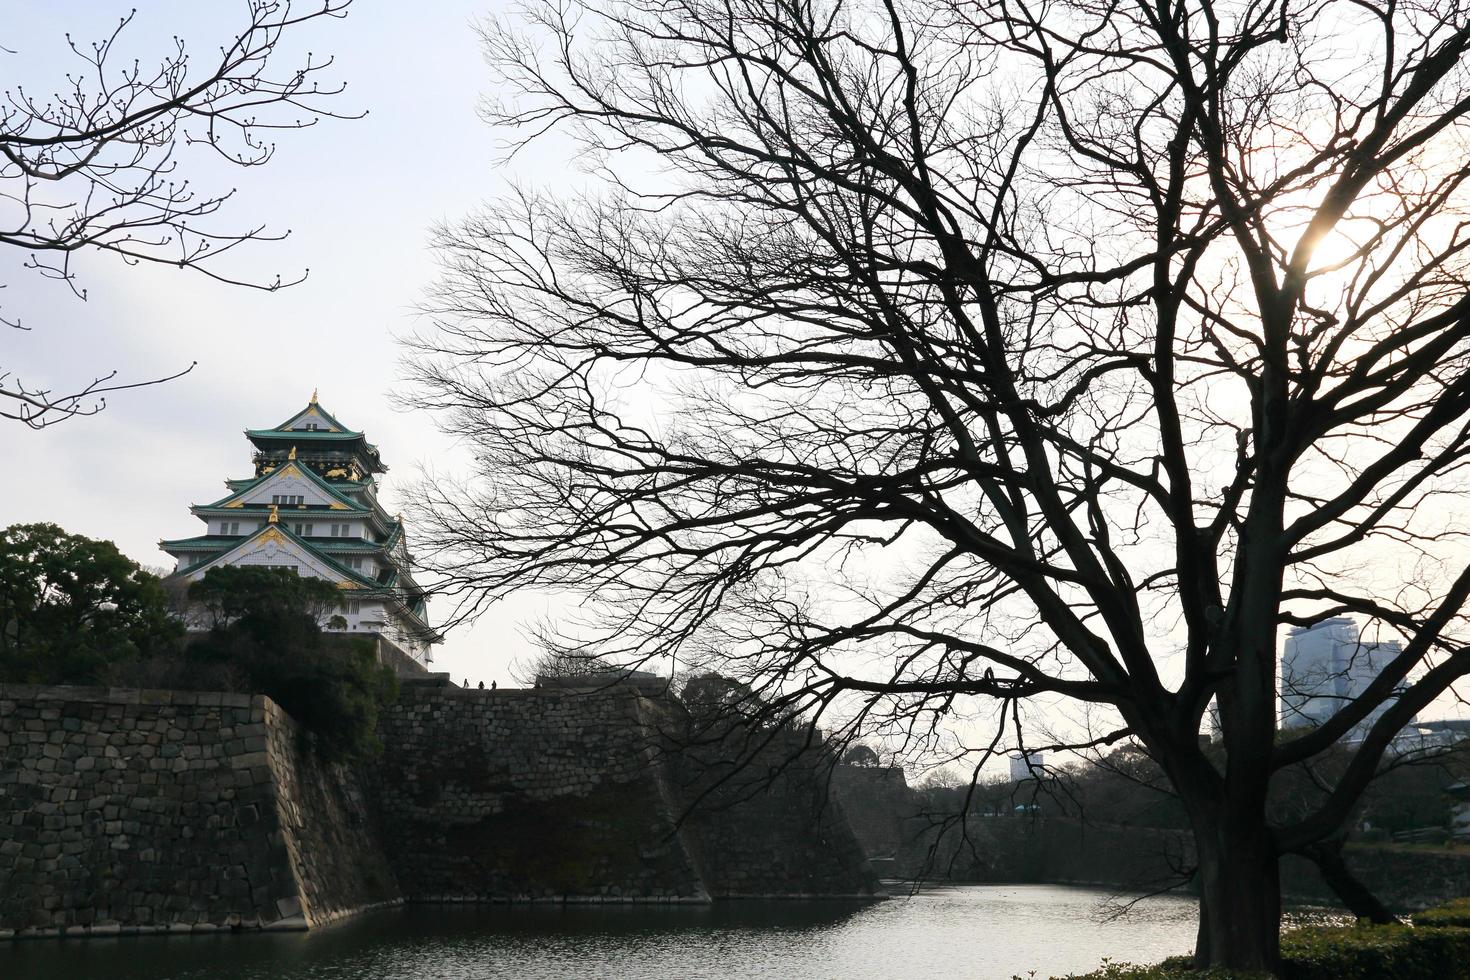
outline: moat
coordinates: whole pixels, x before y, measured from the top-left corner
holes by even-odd
[[[1148,962],[1192,948],[1197,906],[1185,896],[1142,898],[1121,918],[1108,915],[1119,906],[1115,896],[1106,890],[1046,885],[945,886],[879,903],[750,901],[700,907],[610,906],[595,908],[422,906],[372,913],[311,933],[160,937],[147,936],[81,941],[36,940],[0,945],[0,976],[13,980],[476,980],[494,977],[740,978],[749,977],[868,978],[939,976],[977,980],[1009,980],[1035,970],[1037,978],[1095,968],[1103,958]]]

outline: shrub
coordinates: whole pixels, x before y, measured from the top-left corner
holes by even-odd
[[[1289,980],[1452,980],[1470,977],[1470,930],[1454,928],[1417,930],[1403,925],[1362,926],[1340,928],[1318,927],[1294,930],[1283,934],[1284,975]]]
[[[1416,913],[1413,917],[1414,925],[1422,927],[1470,927],[1470,898],[1462,898]]]
[[[1163,964],[1152,966],[1132,966],[1124,964],[1111,964],[1097,971],[1083,975],[1069,974],[1065,980],[1272,980],[1266,973],[1223,970],[1194,971],[1187,963],[1187,958],[1172,958]],[[1052,980],[1064,980],[1064,978],[1052,978]]]
[[[1470,980],[1470,929],[1447,925],[1421,930],[1400,925],[1301,928],[1282,934],[1283,980]],[[1178,956],[1153,967],[1108,966],[1091,974],[1070,976],[1067,980],[1260,980],[1261,974],[1214,970],[1193,972],[1187,959]],[[1462,901],[1446,907],[1467,910],[1470,904]]]
[[[314,738],[314,746],[326,760],[347,760],[374,754],[379,747],[375,729],[380,708],[397,698],[397,680],[391,669],[378,663],[369,642],[355,639],[342,642],[262,642],[238,630],[218,628],[190,648],[191,667],[206,670],[227,665],[245,675],[244,690],[269,696]]]
[[[189,669],[196,672],[236,671],[247,690],[270,697],[314,737],[315,748],[328,759],[348,759],[373,753],[378,747],[375,731],[379,708],[397,698],[397,680],[391,669],[378,663],[367,641],[324,637],[318,619],[341,598],[335,585],[288,570],[238,566],[210,569],[202,580],[192,585],[189,598],[211,610],[216,626],[188,649]]]

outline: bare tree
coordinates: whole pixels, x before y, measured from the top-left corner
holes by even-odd
[[[545,681],[557,681],[606,677],[618,677],[620,673],[616,665],[599,657],[594,653],[572,649],[547,649],[524,665],[518,664],[512,672],[515,679],[524,685],[538,685]]]
[[[1271,969],[1279,961],[1279,857],[1337,839],[1398,730],[1470,670],[1465,609],[1470,573],[1458,510],[1470,440],[1470,295],[1466,278],[1470,9],[1454,0],[1401,4],[969,0],[662,0],[652,3],[533,3],[525,21],[485,27],[488,57],[513,97],[488,114],[528,140],[555,129],[579,139],[601,190],[566,202],[524,192],[438,234],[447,271],[432,303],[436,322],[412,342],[416,397],[474,449],[473,472],[421,488],[421,544],[469,614],[514,589],[548,587],[586,597],[600,653],[629,663],[667,657],[748,680],[767,702],[842,731],[897,735],[898,746],[921,747],[978,704],[999,724],[972,749],[977,761],[1016,738],[1027,703],[1070,701],[1113,723],[1071,739],[1091,746],[1137,738],[1180,796],[1198,846],[1201,964]],[[1318,727],[1277,736],[1278,632],[1345,613],[1401,649]],[[1266,806],[1273,774],[1324,753],[1373,715],[1365,735],[1312,812],[1273,823]],[[1207,754],[1198,735],[1215,698],[1221,743]]]
[[[203,62],[176,35],[153,68],[116,54],[136,13],[128,13],[105,39],[85,44],[65,38],[75,60],[59,89],[38,94],[13,81],[0,97],[0,244],[24,251],[24,267],[64,284],[81,300],[88,296],[73,267],[74,256],[83,252],[110,252],[129,264],[153,263],[191,269],[225,283],[274,290],[304,279],[256,281],[233,274],[221,259],[246,242],[281,240],[263,225],[228,226],[216,220],[235,192],[201,190],[178,170],[184,149],[198,145],[232,165],[255,168],[269,162],[275,151],[273,132],[309,127],[325,116],[342,117],[325,106],[344,86],[318,81],[333,61],[308,54],[292,68],[282,68],[275,50],[311,20],[345,17],[350,0],[313,0],[300,12],[287,0],[244,0],[243,28]],[[107,393],[169,381],[193,368],[149,381],[122,383],[113,372],[68,391],[28,382],[10,365],[0,364],[0,416],[36,428],[103,409]],[[0,326],[27,330],[20,316],[0,314]]]

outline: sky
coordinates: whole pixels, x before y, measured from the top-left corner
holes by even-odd
[[[198,365],[178,381],[113,396],[105,413],[36,432],[11,423],[0,427],[0,524],[47,521],[76,533],[111,540],[143,566],[171,566],[157,541],[200,533],[203,526],[187,508],[222,496],[224,479],[250,475],[250,447],[241,430],[278,424],[303,407],[315,389],[327,410],[377,443],[389,468],[381,496],[392,513],[397,492],[425,468],[457,470],[463,452],[423,414],[406,410],[399,400],[401,351],[394,338],[422,323],[416,311],[437,274],[428,231],[506,193],[514,183],[574,190],[581,177],[554,142],[538,143],[508,163],[499,136],[478,117],[477,105],[493,84],[472,25],[479,18],[507,13],[507,0],[435,0],[425,3],[355,0],[346,19],[312,23],[281,52],[286,66],[307,50],[336,59],[327,77],[348,84],[332,108],[365,116],[278,135],[276,157],[261,169],[226,168],[199,153],[180,158],[185,170],[207,190],[239,189],[221,223],[236,229],[259,223],[291,234],[283,242],[258,244],[229,270],[264,280],[311,272],[301,285],[271,293],[226,286],[185,270],[126,266],[111,255],[82,256],[78,267],[85,303],[60,284],[16,268],[17,255],[0,255],[0,314],[22,317],[29,331],[0,331],[0,368],[61,387],[116,369],[120,380],[142,380]],[[12,2],[0,39],[0,77],[40,92],[56,86],[67,66],[64,35],[83,40],[105,36],[132,3],[80,0],[60,3]],[[474,625],[454,630],[437,652],[434,666],[460,681],[515,684],[514,667],[535,653],[524,628],[568,611],[549,596],[521,593],[494,606]],[[201,58],[232,37],[246,18],[247,0],[149,0],[126,31],[123,49],[146,64],[158,61],[178,33]]]
[[[388,466],[381,497],[392,513],[396,494],[424,464],[453,468],[458,450],[424,415],[405,411],[393,395],[401,367],[394,336],[410,330],[436,267],[427,232],[436,221],[455,219],[505,191],[512,180],[560,180],[563,163],[540,151],[503,166],[496,136],[477,116],[476,107],[490,83],[471,23],[496,12],[500,0],[437,0],[421,3],[355,0],[347,18],[308,25],[296,48],[337,59],[328,76],[348,83],[333,108],[368,115],[279,135],[275,159],[261,169],[224,168],[197,154],[180,161],[200,185],[213,191],[239,189],[223,224],[236,229],[258,222],[292,234],[283,242],[257,245],[231,269],[263,279],[311,271],[305,283],[272,293],[222,285],[185,270],[127,266],[110,255],[85,256],[78,265],[85,303],[57,283],[9,265],[0,266],[0,313],[21,316],[28,330],[0,333],[0,365],[35,383],[83,382],[115,368],[121,381],[158,377],[199,362],[191,373],[168,384],[115,395],[104,414],[38,431],[0,424],[0,525],[47,520],[72,532],[110,540],[144,566],[172,566],[156,542],[203,531],[187,507],[222,496],[224,479],[251,475],[250,451],[243,429],[276,425],[304,406],[315,388],[324,407],[378,445]],[[22,78],[33,91],[52,89],[67,66],[64,34],[80,40],[101,37],[133,6],[140,8],[124,39],[145,64],[159,60],[175,32],[202,58],[231,38],[245,20],[246,0],[114,2],[9,3],[0,66],[7,87]],[[495,607],[472,628],[455,631],[436,652],[435,666],[459,680],[510,683],[513,662],[533,652],[519,626],[549,613],[545,597],[518,596]]]

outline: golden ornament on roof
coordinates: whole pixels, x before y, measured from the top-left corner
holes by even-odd
[[[314,387],[310,400],[310,404],[317,404],[318,400],[318,389]]]
[[[297,451],[295,446],[292,446],[289,451],[288,456],[288,460],[295,460],[297,457]]]
[[[268,523],[273,524],[277,524],[279,521],[278,509],[277,505],[272,504],[270,508],[270,512],[268,520]]]

